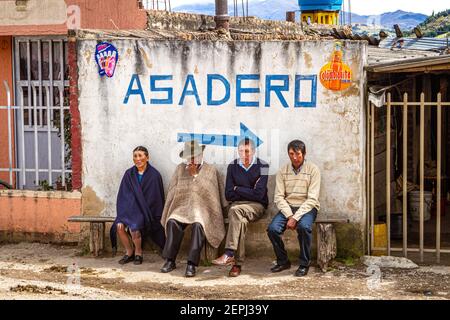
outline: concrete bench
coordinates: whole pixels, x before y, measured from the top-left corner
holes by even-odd
[[[317,234],[316,238],[317,250],[317,264],[324,273],[327,269],[329,262],[336,257],[337,247],[335,224],[340,223],[349,223],[349,219],[322,219],[320,218],[315,221]],[[90,236],[89,243],[90,251],[94,256],[98,256],[104,251],[105,237],[105,223],[111,223],[115,221],[115,217],[97,216],[72,216],[68,218],[68,222],[90,223]],[[201,259],[203,263],[209,264],[213,259],[217,258],[219,252],[219,248],[214,248],[206,241],[205,245],[202,251]],[[226,225],[228,224],[228,218],[223,218]]]
[[[94,256],[98,256],[102,254],[104,249],[105,243],[105,223],[111,223],[115,221],[115,217],[99,216],[72,216],[68,218],[68,222],[90,223],[90,234],[89,243],[90,251]],[[202,263],[210,264],[213,259],[217,258],[218,249],[212,247],[206,240],[204,247],[202,251],[201,256]],[[113,252],[113,256],[115,256],[115,252]]]
[[[86,222],[90,223],[90,238],[89,242],[90,252],[95,256],[99,256],[103,252],[105,241],[105,223],[110,222],[114,222],[116,217],[96,216],[72,216],[68,218],[68,222],[77,222],[82,223]]]

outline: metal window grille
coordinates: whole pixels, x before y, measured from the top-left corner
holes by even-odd
[[[145,9],[160,10],[171,11],[171,4],[170,0],[145,0]]]
[[[19,189],[45,189],[70,187],[71,172],[70,125],[69,100],[68,60],[67,39],[60,37],[43,38],[31,37],[17,37],[14,44],[14,100],[6,81],[4,85],[8,95],[8,104],[0,109],[8,109],[8,137],[9,167],[0,170],[9,172],[9,183]]]
[[[382,251],[390,255],[395,252],[400,252],[405,258],[410,253],[419,253],[420,261],[424,262],[424,253],[434,253],[439,264],[442,253],[450,253],[450,247],[443,247],[441,239],[442,231],[442,220],[440,200],[442,188],[441,182],[442,160],[442,137],[443,119],[442,115],[443,109],[450,107],[450,102],[442,102],[440,92],[434,102],[426,102],[424,92],[420,96],[420,101],[408,101],[408,94],[404,93],[402,101],[393,101],[389,92],[386,105],[378,109],[370,102],[367,114],[367,146],[368,154],[366,161],[368,186],[367,190],[368,210],[368,233],[369,253],[373,251]],[[426,125],[424,120],[425,108],[432,108],[436,110],[436,159],[437,163],[436,172],[436,193],[437,197],[435,231],[436,240],[434,247],[425,247],[424,208],[424,132]],[[407,114],[410,108],[419,108],[420,114],[420,127],[419,184],[420,197],[419,218],[419,235],[418,244],[410,243],[408,235],[408,221],[409,209],[407,205],[408,183],[408,125],[410,121]],[[399,151],[402,155],[402,216],[401,245],[392,243],[391,230],[391,207],[391,149],[394,137],[391,137],[391,120],[395,107],[402,113],[402,147]],[[386,215],[387,247],[379,247],[375,246],[374,234],[375,218],[377,209],[375,203],[376,192],[375,187],[376,174],[375,169],[376,147],[382,146],[375,141],[376,136],[375,129],[379,124],[376,118],[376,112],[386,112],[386,159],[385,163],[386,177],[386,205],[385,209]]]

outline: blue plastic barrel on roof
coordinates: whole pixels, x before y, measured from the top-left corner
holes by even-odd
[[[301,11],[337,11],[341,10],[343,0],[298,0],[299,5]]]

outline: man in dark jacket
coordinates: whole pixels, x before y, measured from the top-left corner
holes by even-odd
[[[238,148],[239,158],[228,165],[225,191],[226,199],[231,202],[228,214],[229,223],[225,246],[225,253],[220,257],[211,262],[216,265],[233,265],[229,275],[237,277],[240,273],[240,265],[236,265],[236,261],[235,254],[238,255],[239,260],[243,261],[245,254],[245,236],[249,222],[253,222],[262,216],[268,204],[267,188],[268,174],[268,165],[256,157],[255,143],[250,138],[246,138],[239,142]]]

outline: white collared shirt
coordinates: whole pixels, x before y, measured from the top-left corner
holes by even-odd
[[[256,155],[254,155],[252,161],[247,169],[246,167],[245,167],[241,159],[239,157],[239,162],[238,162],[239,164],[244,170],[249,171],[250,169],[256,161]]]

